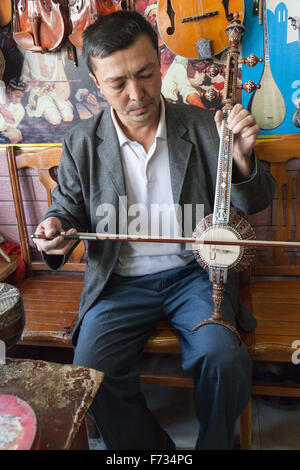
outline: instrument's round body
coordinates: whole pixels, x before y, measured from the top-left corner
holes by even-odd
[[[69,36],[69,39],[74,46],[81,49],[83,44],[83,33],[86,28],[95,22],[98,18],[122,9],[121,4],[114,0],[107,0],[99,2],[98,0],[89,0],[85,1],[81,0],[73,0],[70,4],[70,17],[72,24],[72,32]]]
[[[23,303],[19,290],[14,286],[4,283],[0,283],[0,340],[4,341],[7,349],[11,348],[19,339],[24,329],[25,317]]]
[[[193,249],[194,255],[197,261],[204,269],[208,270],[210,266],[219,266],[226,267],[235,271],[242,271],[248,267],[253,260],[255,253],[255,247],[230,245],[206,245],[194,244]],[[196,227],[193,234],[194,237],[209,241],[218,240],[223,240],[235,242],[239,240],[245,240],[256,239],[255,234],[253,229],[245,218],[237,214],[230,214],[228,225],[213,225],[213,215],[211,214],[201,220]]]
[[[174,0],[170,4],[168,0],[158,0],[158,28],[161,36],[167,47],[175,53],[190,58],[199,59],[208,57],[199,57],[199,52],[196,44],[201,40],[209,43],[211,48],[211,56],[215,55],[223,51],[228,45],[228,38],[224,28],[230,23],[226,16],[225,7],[221,1],[205,0],[190,1]],[[230,0],[229,5],[229,15],[238,12],[240,15],[240,19],[243,20],[244,4],[243,0]],[[195,19],[201,15],[202,19]],[[213,16],[204,16],[210,14]]]
[[[70,23],[66,6],[61,2],[57,2],[53,0],[46,0],[42,1],[36,0],[20,0],[17,5],[14,24],[14,39],[20,47],[37,52],[47,51],[52,52],[58,50],[64,43],[70,32]]]
[[[28,403],[13,395],[0,395],[0,450],[37,450],[41,448],[40,443],[40,434],[38,428],[36,416],[33,410]]]

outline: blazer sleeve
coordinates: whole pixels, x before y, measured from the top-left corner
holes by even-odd
[[[241,211],[247,214],[251,214],[259,212],[266,208],[271,202],[274,196],[275,188],[275,182],[270,173],[266,172],[261,162],[253,151],[252,157],[254,164],[254,169],[249,179],[241,182],[232,182],[231,199],[232,205]]]

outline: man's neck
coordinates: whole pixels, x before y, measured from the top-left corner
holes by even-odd
[[[157,115],[150,120],[146,122],[130,123],[130,126],[126,125],[126,123],[122,122],[115,111],[114,114],[120,127],[124,133],[130,140],[135,141],[141,144],[144,148],[146,152],[148,152],[155,138],[159,123],[160,119],[160,107]]]

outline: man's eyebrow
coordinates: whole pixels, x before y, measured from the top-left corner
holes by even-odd
[[[154,67],[155,63],[153,62],[149,62],[149,63],[137,70],[134,75],[136,76],[153,67]],[[123,76],[113,77],[108,77],[102,80],[105,82],[114,82],[126,79],[128,77],[125,75],[121,75]]]

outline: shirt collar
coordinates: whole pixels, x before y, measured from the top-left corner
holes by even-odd
[[[160,101],[161,106],[160,111],[160,118],[155,138],[159,138],[165,140],[166,140],[167,136],[166,126],[165,113],[165,106],[163,98],[161,96]],[[122,147],[125,143],[129,143],[132,142],[124,133],[117,121],[113,108],[112,107],[110,108],[111,112],[111,116],[118,136],[120,147]]]

